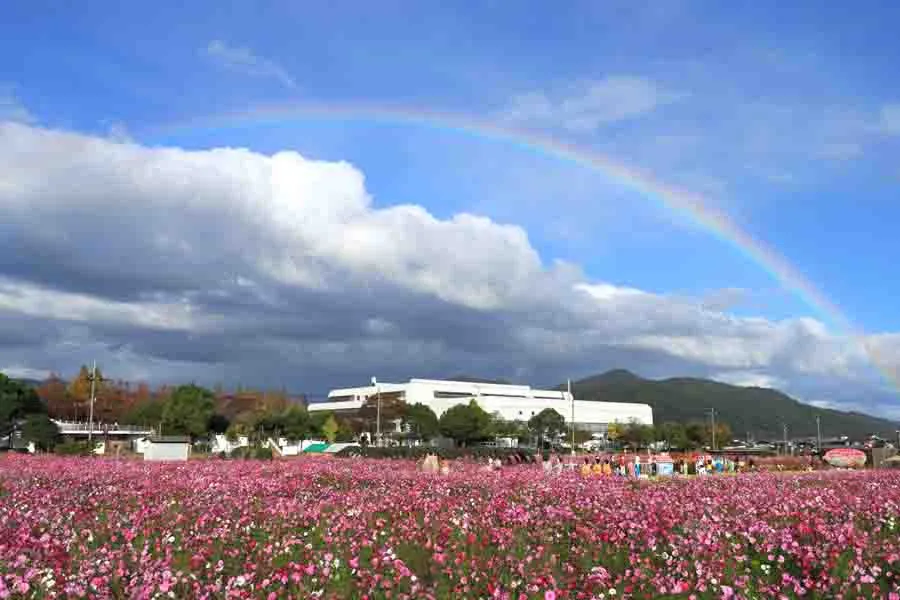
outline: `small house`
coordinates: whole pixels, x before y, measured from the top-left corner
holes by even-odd
[[[142,445],[144,460],[155,461],[187,461],[190,454],[191,442],[190,437],[184,436],[161,436],[148,438]]]

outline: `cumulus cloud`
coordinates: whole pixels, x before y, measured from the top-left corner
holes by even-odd
[[[593,132],[603,125],[636,117],[653,111],[660,105],[676,100],[679,96],[661,89],[651,80],[642,77],[619,75],[574,85],[564,93],[549,95],[543,91],[533,91],[515,96],[502,112],[501,117],[508,121],[542,127],[558,127],[574,133],[584,133]]]
[[[649,375],[695,374],[726,378],[748,373],[789,384],[793,378],[823,375],[861,381],[865,374],[866,353],[811,319],[772,320],[736,317],[696,302],[587,279],[574,264],[545,264],[521,228],[467,213],[440,220],[415,204],[374,208],[361,172],[348,163],[313,161],[291,151],[265,155],[236,147],[194,151],[159,148],[5,122],[0,129],[0,363],[22,369],[69,371],[93,357],[122,377],[255,383],[321,391],[331,386],[364,383],[373,373],[384,379],[466,372],[523,378],[543,385],[621,365]],[[900,347],[885,337],[875,341],[885,348]]]
[[[234,46],[220,40],[213,40],[205,48],[205,54],[224,68],[247,75],[272,79],[291,89],[295,89],[299,86],[289,72],[275,61],[259,56],[247,47]]]
[[[34,123],[36,120],[35,116],[30,112],[18,98],[12,85],[0,83],[0,121],[8,121],[24,123]]]

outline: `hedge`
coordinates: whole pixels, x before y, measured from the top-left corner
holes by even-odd
[[[227,455],[223,452],[219,453],[220,458],[243,459],[273,460],[274,454],[271,448],[267,447],[252,446],[236,447],[231,451],[230,455]]]
[[[416,446],[412,447],[365,447],[351,446],[343,449],[334,455],[338,457],[351,457],[358,456],[367,458],[386,459],[420,459],[431,453],[445,459],[456,459],[463,458],[482,459],[488,457],[504,459],[515,456],[521,461],[526,461],[535,454],[534,450],[511,448],[474,447],[470,448],[447,448]],[[543,452],[544,461],[549,458],[549,452]]]

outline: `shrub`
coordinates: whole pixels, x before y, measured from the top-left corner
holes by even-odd
[[[272,460],[274,456],[272,449],[267,447],[257,446],[255,447],[249,446],[234,448],[228,456],[228,458],[235,459],[247,459],[268,460]],[[223,452],[220,456],[225,454]]]
[[[252,458],[262,460],[273,460],[274,456],[273,450],[268,447],[257,447],[253,449]]]
[[[250,456],[252,449],[246,446],[243,446],[232,449],[230,453],[228,454],[228,458],[235,459],[243,459],[250,458]]]
[[[71,441],[58,444],[54,447],[54,453],[62,455],[75,456],[92,456],[92,450],[91,445],[87,442],[75,441]]]

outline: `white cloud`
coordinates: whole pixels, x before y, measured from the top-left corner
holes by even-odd
[[[584,133],[593,132],[603,125],[636,117],[654,111],[659,105],[676,100],[679,96],[662,90],[651,80],[639,76],[611,76],[595,81],[574,85],[566,93],[550,96],[542,91],[534,91],[515,96],[501,113],[501,118],[512,122],[543,127],[558,127],[574,133]]]
[[[33,285],[13,282],[0,277],[0,311],[6,311],[28,317],[91,323],[117,323],[157,329],[166,329],[190,331],[199,325],[191,316],[191,307],[187,304],[171,304],[140,302],[127,303],[105,300],[87,295],[55,291]]]
[[[109,124],[107,132],[107,137],[114,141],[125,143],[133,142],[134,140],[125,124],[119,121],[115,121]]]
[[[724,312],[729,310],[738,305],[746,303],[750,295],[748,290],[740,288],[725,288],[708,293],[701,301],[701,306],[707,310]]]
[[[5,121],[9,121],[23,123],[34,123],[36,120],[35,116],[23,105],[15,93],[15,89],[12,85],[4,84],[0,84],[0,122]]]
[[[51,374],[50,371],[19,366],[12,365],[4,368],[0,368],[0,372],[12,379],[27,379],[40,381],[49,378]]]
[[[883,131],[890,135],[900,135],[900,103],[891,103],[882,107],[881,112],[881,123]]]
[[[710,378],[729,384],[744,387],[755,387],[776,389],[783,386],[784,381],[777,377],[763,373],[751,371],[734,371],[717,374],[715,374]]]
[[[221,40],[212,40],[205,49],[207,55],[225,68],[248,75],[274,79],[289,89],[295,89],[299,86],[289,72],[276,62],[272,60],[258,56],[248,47],[232,46]]]
[[[440,220],[416,204],[374,208],[361,172],[349,164],[309,160],[292,151],[267,155],[227,147],[201,151],[160,148],[8,123],[0,127],[0,207],[8,235],[0,239],[0,337],[0,363],[51,370],[102,352],[125,372],[188,373],[194,363],[197,378],[246,373],[280,382],[287,376],[308,382],[363,379],[374,372],[404,376],[447,374],[473,368],[493,374],[526,373],[554,380],[575,369],[588,374],[607,366],[641,367],[652,363],[670,374],[702,373],[790,382],[796,377],[825,375],[863,381],[867,356],[813,319],[770,320],[734,317],[698,302],[587,279],[571,264],[544,265],[523,229],[466,213]],[[884,359],[900,365],[900,346],[884,335],[873,340]],[[66,342],[79,350],[60,350]]]

